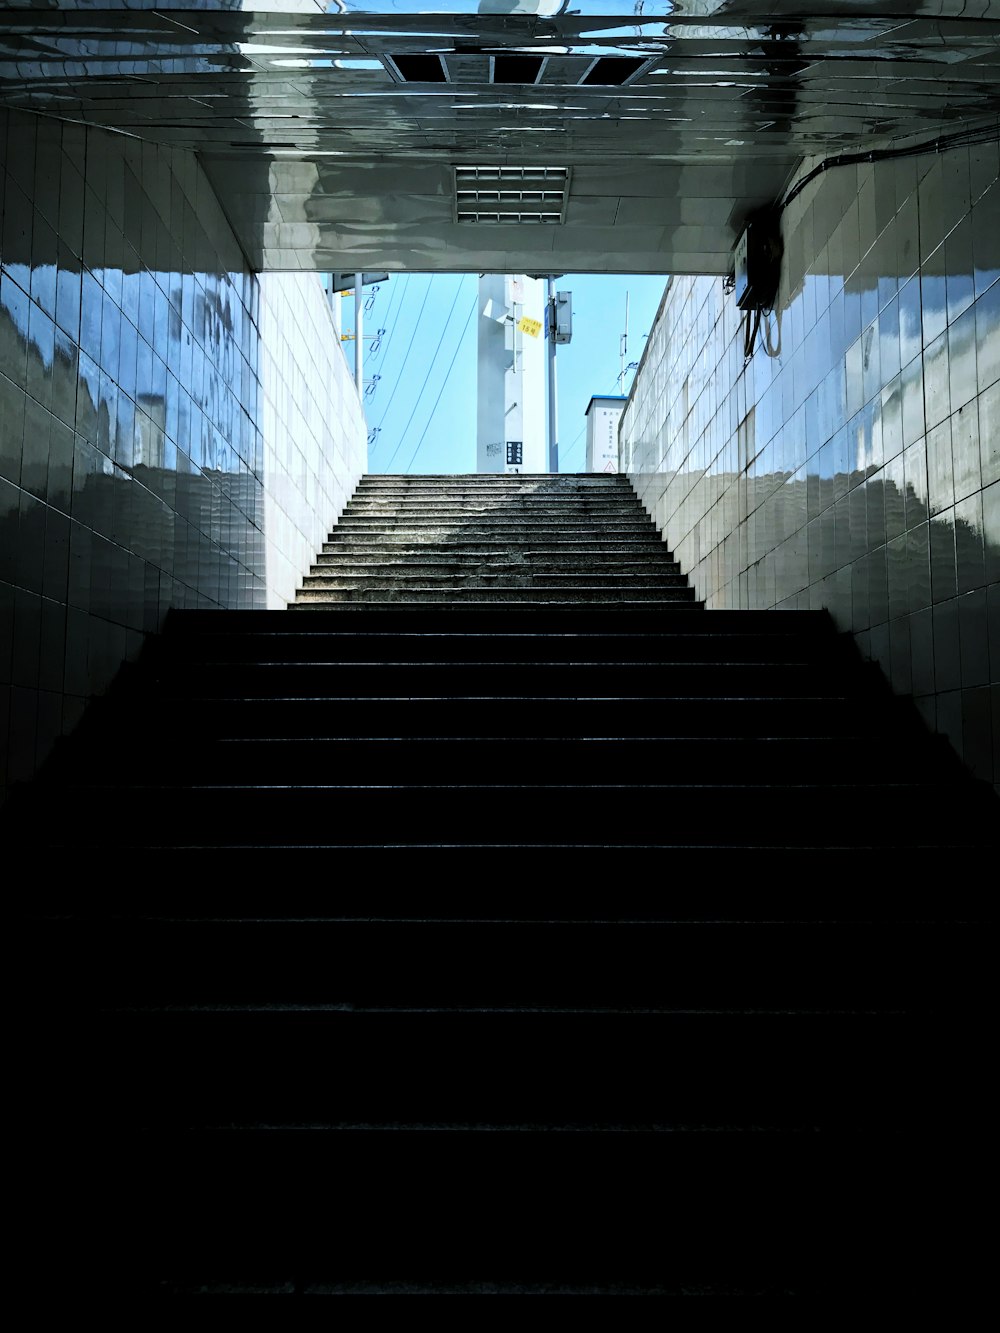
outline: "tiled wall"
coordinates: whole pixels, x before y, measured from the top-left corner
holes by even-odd
[[[328,533],[345,506],[367,464],[367,434],[352,371],[343,352],[333,310],[318,274],[262,274],[259,279],[261,295],[260,325],[261,339],[262,420],[264,449],[267,606],[280,609],[290,602]]]
[[[291,588],[289,568],[265,530],[269,516],[284,518],[303,540],[334,523],[341,496],[331,472],[345,468],[344,486],[364,465],[356,441],[364,439],[356,397],[343,393],[342,355],[330,331],[330,356],[316,347],[330,317],[317,279],[297,279],[286,293],[275,276],[263,286],[249,270],[197,159],[180,151],[49,119],[0,113],[0,609],[0,786],[30,776],[60,733],[73,727],[87,699],[101,691],[170,607],[250,607],[282,603]],[[326,378],[301,412],[307,443],[290,447],[285,386],[297,385],[318,366]],[[331,438],[319,418],[335,402],[337,422],[349,422],[348,445],[319,461]],[[268,412],[262,412],[261,327],[268,327],[276,346],[267,354]],[[275,499],[268,498],[268,463],[276,479]],[[297,361],[311,338],[307,370]]]
[[[898,692],[912,694],[930,726],[947,735],[973,771],[987,780],[1000,781],[1000,386],[1000,165],[996,145],[825,171],[790,204],[783,215],[784,256],[779,297],[751,359],[745,364],[741,315],[719,279],[683,278],[669,284],[621,425],[622,461],[640,495],[709,607],[826,607],[884,669]]]

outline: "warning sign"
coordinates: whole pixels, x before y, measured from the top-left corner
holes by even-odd
[[[517,328],[527,335],[533,338],[537,338],[541,332],[542,328],[542,322],[525,316],[518,321]]]

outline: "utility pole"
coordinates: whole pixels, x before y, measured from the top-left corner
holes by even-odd
[[[479,280],[479,318],[477,340],[477,471],[545,473],[548,467],[548,449],[546,435],[546,362],[542,336],[547,326],[545,303],[545,275],[481,274]]]
[[[559,473],[558,445],[557,379],[556,362],[556,308],[555,275],[549,275],[547,279],[547,299],[548,369],[548,460],[550,473]]]
[[[555,292],[555,282],[558,275],[545,275],[547,281],[546,332],[548,340],[548,463],[550,473],[559,473],[557,386],[556,353],[558,343],[570,343],[572,335],[572,293],[568,291]]]

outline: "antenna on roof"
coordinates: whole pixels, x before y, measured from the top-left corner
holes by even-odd
[[[628,340],[629,308],[629,292],[626,290],[625,311],[625,321],[624,330],[620,338],[620,361],[619,394],[624,396],[624,385],[626,370],[626,360]]]

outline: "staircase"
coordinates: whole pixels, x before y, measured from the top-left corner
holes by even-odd
[[[123,1292],[796,1294],[832,1296],[961,1295],[985,1287],[987,1239],[973,1206],[987,1145],[986,979],[992,959],[981,898],[996,840],[996,804],[819,613],[703,612],[619,480],[525,479],[366,479],[305,585],[297,612],[177,613],[34,785],[4,809],[4,838],[31,860],[31,1044],[23,1080],[32,1132],[32,1188],[26,1210],[32,1288]]]
[[[663,607],[694,603],[693,590],[624,476],[494,474],[451,477],[370,476],[363,479],[296,596],[295,608],[378,603],[437,605],[449,609],[487,604],[514,604],[522,608],[543,604]]]

